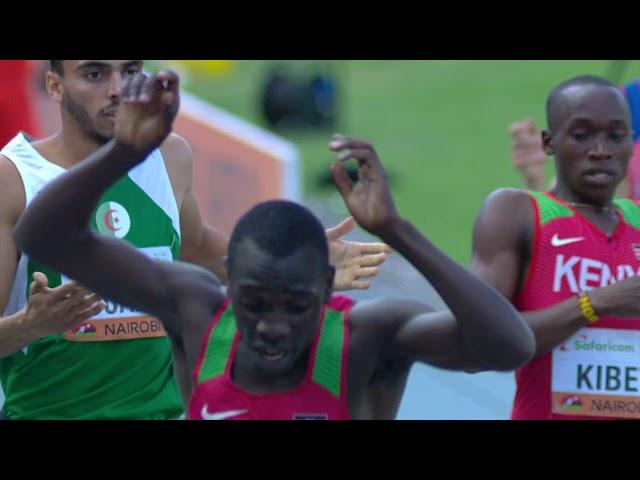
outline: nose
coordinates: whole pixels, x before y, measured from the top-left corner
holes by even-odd
[[[118,73],[114,73],[111,77],[109,82],[107,95],[111,99],[119,99],[123,82],[122,76]]]
[[[612,154],[611,150],[607,147],[605,139],[601,136],[597,136],[595,143],[589,151],[589,158],[597,160],[604,160],[612,158]]]
[[[259,337],[271,343],[276,343],[289,336],[291,330],[289,324],[282,321],[263,318],[258,321],[256,331]]]

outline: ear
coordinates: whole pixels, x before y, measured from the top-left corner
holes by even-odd
[[[551,156],[555,155],[555,150],[552,133],[548,130],[544,130],[541,132],[542,138],[542,145],[544,150],[547,155]]]
[[[64,96],[64,87],[62,83],[62,77],[58,73],[51,71],[47,71],[45,80],[46,84],[46,89],[51,99],[58,103],[62,103]]]
[[[328,267],[325,282],[326,280],[325,287],[325,292],[324,303],[328,303],[330,300],[333,293],[333,289],[335,273],[335,269],[332,265],[328,265]]]

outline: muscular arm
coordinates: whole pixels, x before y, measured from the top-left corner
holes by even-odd
[[[8,303],[15,275],[18,256],[18,250],[13,237],[13,228],[20,214],[24,208],[25,200],[25,192],[18,172],[8,159],[0,156],[0,293],[0,313],[4,311]],[[0,317],[0,357],[11,355],[36,339],[30,336],[24,326],[25,308],[11,315]]]
[[[367,316],[378,319],[389,331],[381,330],[381,338],[389,339],[382,349],[384,357],[402,358],[424,362],[443,368],[472,371],[489,370],[513,370],[531,358],[535,343],[532,333],[522,318],[502,295],[489,285],[449,258],[424,237],[408,221],[400,220],[383,231],[380,238],[411,262],[433,286],[452,312],[433,312],[420,303],[403,300],[379,302]]]
[[[199,265],[214,273],[225,285],[227,281],[226,267],[224,261],[228,248],[228,237],[214,229],[203,224],[193,191],[189,189],[184,198],[180,212],[180,220],[182,235],[182,241],[180,253],[180,258],[185,261]]]
[[[522,287],[529,264],[529,252],[532,246],[534,231],[534,223],[533,210],[530,197],[523,190],[503,189],[495,192],[488,198],[481,210],[474,226],[471,270],[488,283],[492,285],[508,299],[513,300]],[[537,346],[536,355],[545,353],[561,343],[586,324],[576,299],[572,298],[552,307],[534,312],[524,312],[523,315],[535,334]]]
[[[227,253],[228,237],[211,227],[204,225],[193,189],[193,156],[191,148],[185,140],[176,134],[171,134],[163,144],[161,149],[179,209],[181,237],[180,259],[200,266],[214,273],[226,285],[227,277],[224,259]]]
[[[356,306],[353,313],[354,331],[360,329],[365,337],[371,335],[373,345],[382,340],[380,354],[367,355],[377,364],[390,357],[416,360],[452,368],[512,370],[530,359],[535,347],[533,334],[521,316],[500,293],[448,257],[423,236],[417,229],[397,213],[386,180],[386,175],[372,146],[362,141],[337,137],[329,146],[336,151],[350,150],[341,154],[332,168],[336,184],[352,215],[361,226],[377,236],[403,256],[433,285],[452,312],[434,314],[424,305],[396,300],[379,301],[374,307]],[[355,158],[359,164],[359,183],[354,187],[341,164],[350,158]]]

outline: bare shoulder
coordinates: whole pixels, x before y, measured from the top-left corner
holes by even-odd
[[[212,272],[194,264],[177,261],[175,262],[160,262],[161,273],[164,277],[171,291],[176,292],[176,298],[178,302],[195,302],[208,305],[215,309],[223,302],[225,295],[222,284],[216,276]]]
[[[349,378],[352,407],[356,412],[366,404],[373,418],[394,418],[397,412],[407,376],[413,362],[411,358],[387,355],[399,332],[415,318],[435,310],[431,307],[419,301],[403,298],[386,297],[360,302],[353,306],[350,319],[349,366]]]
[[[474,233],[484,230],[498,231],[504,228],[508,231],[520,230],[524,226],[529,226],[533,218],[530,194],[524,190],[511,188],[501,188],[492,192],[486,199],[479,213],[474,226]]]
[[[184,138],[172,132],[165,140],[160,147],[165,163],[168,167],[173,165],[179,168],[191,168],[192,158],[192,148]]]
[[[215,275],[195,265],[181,262],[158,261],[158,280],[164,287],[163,307],[151,312],[157,316],[163,323],[173,343],[181,349],[187,349],[191,356],[195,352],[211,318],[224,302],[225,296],[224,290]]]
[[[174,193],[179,208],[180,210],[184,197],[190,189],[192,184],[192,153],[191,148],[187,142],[183,138],[173,132],[167,138],[160,147],[164,162]]]
[[[529,209],[531,200],[530,194],[525,190],[513,188],[499,188],[490,193],[484,202],[483,209],[497,209],[501,210],[506,209]]]
[[[0,217],[5,221],[12,221],[14,225],[25,208],[26,202],[26,195],[22,179],[15,165],[6,157],[0,154]]]

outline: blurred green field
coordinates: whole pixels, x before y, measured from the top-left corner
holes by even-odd
[[[562,81],[578,74],[605,75],[609,61],[340,61],[335,63],[342,98],[340,123],[336,131],[372,141],[393,179],[393,191],[400,212],[411,220],[439,246],[460,262],[467,263],[470,256],[471,229],[477,212],[488,193],[501,186],[521,186],[520,179],[510,166],[510,139],[507,133],[507,124],[529,115],[540,125],[544,125],[544,103],[549,90]],[[272,61],[237,61],[229,73],[215,77],[193,76],[185,88],[222,108],[264,127],[259,101],[262,82]],[[333,159],[326,146],[332,131],[319,132],[276,132],[299,146],[303,163],[305,196],[323,197],[335,209],[342,209],[334,190],[318,185],[318,176],[325,173]],[[640,62],[630,62],[622,81],[640,77]]]

